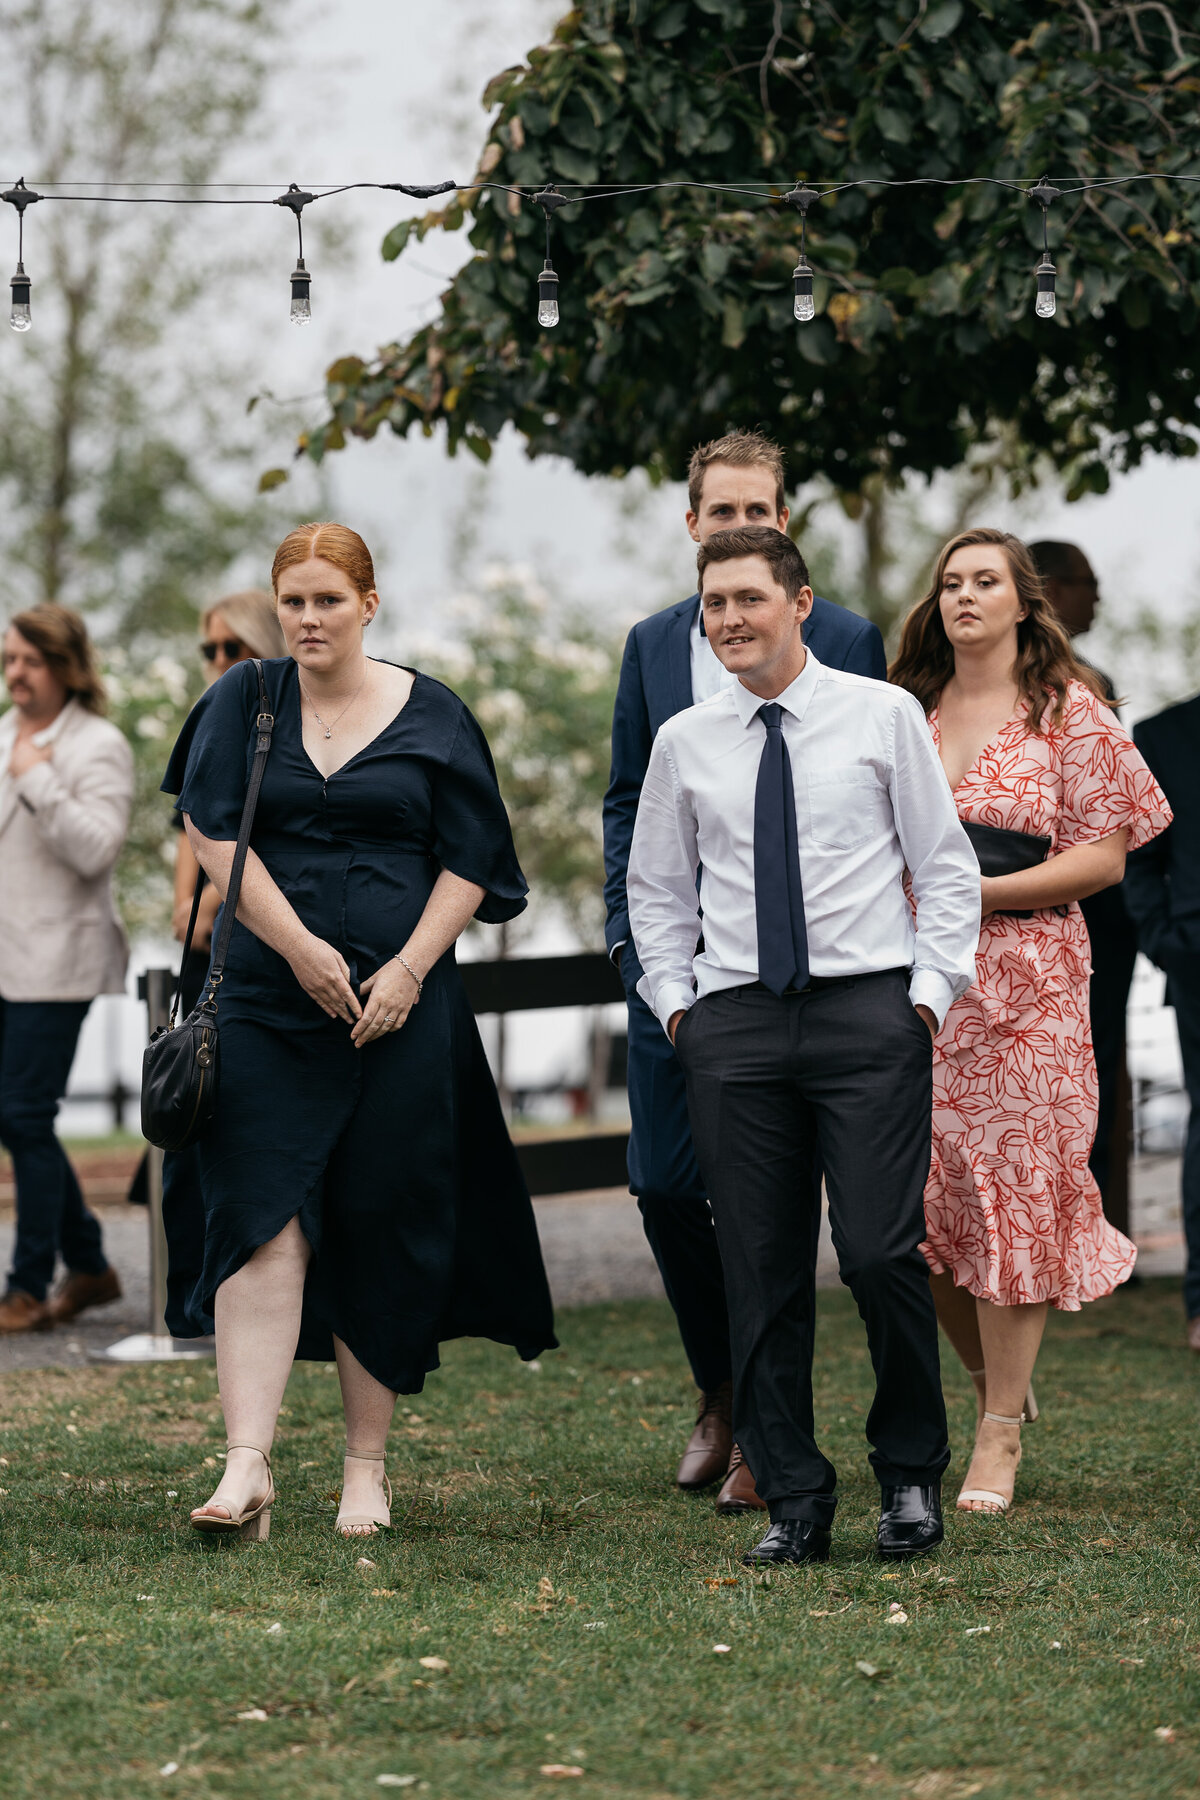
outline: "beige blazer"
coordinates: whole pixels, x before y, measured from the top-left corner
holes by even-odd
[[[91,1000],[96,994],[123,991],[129,953],[112,894],[111,873],[127,831],[133,792],[133,758],[121,731],[71,700],[48,731],[54,754],[14,779],[7,770],[18,722],[12,709],[0,721],[0,998],[11,1001]]]

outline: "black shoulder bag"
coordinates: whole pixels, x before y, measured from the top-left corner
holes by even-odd
[[[257,802],[272,738],[274,719],[269,710],[261,660],[254,658],[259,692],[256,746],[219,931],[204,992],[196,1008],[176,1027],[183,972],[191,947],[205,875],[198,876],[169,1023],[154,1033],[144,1053],[141,1094],[141,1122],[143,1137],[162,1150],[178,1151],[194,1143],[212,1120],[216,1107],[219,1073],[216,993],[220,984],[235,919],[242,878]]]

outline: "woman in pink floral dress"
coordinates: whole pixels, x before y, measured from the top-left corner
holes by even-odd
[[[1168,803],[1128,735],[1095,691],[1094,677],[1075,658],[1024,545],[1010,534],[984,528],[959,534],[940,553],[930,591],[907,618],[891,679],[921,699],[963,822],[1048,841],[1048,850],[1015,841],[1034,866],[981,879],[983,916],[975,985],[951,1007],[934,1047],[933,1161],[926,1191],[927,1257],[940,1322],[976,1384],[980,1409],[974,1453],[958,1507],[1004,1512],[1011,1501],[1020,1450],[1020,1424],[1049,1305],[1070,1312],[1124,1282],[1135,1262],[1135,1246],[1106,1221],[1088,1162],[1096,1127],[1097,1091],[1089,1021],[1090,943],[1077,901],[1122,879],[1126,852],[1151,839],[1171,820]]]

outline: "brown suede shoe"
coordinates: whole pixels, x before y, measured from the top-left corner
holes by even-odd
[[[50,1322],[57,1324],[66,1323],[88,1308],[109,1303],[121,1297],[122,1290],[116,1271],[110,1267],[98,1275],[69,1271],[48,1303],[47,1309]]]
[[[734,1442],[725,1480],[715,1502],[715,1508],[718,1513],[731,1515],[744,1513],[754,1510],[766,1510],[765,1502],[758,1495],[753,1477],[745,1461],[739,1446]]]
[[[1187,1344],[1192,1351],[1200,1353],[1200,1314],[1190,1318],[1187,1323]]]
[[[698,1491],[722,1479],[727,1468],[732,1450],[732,1382],[725,1382],[715,1392],[702,1394],[696,1425],[677,1470],[676,1481],[679,1487],[688,1491]]]
[[[46,1304],[23,1291],[14,1289],[0,1300],[0,1333],[6,1334],[48,1329],[52,1323]]]

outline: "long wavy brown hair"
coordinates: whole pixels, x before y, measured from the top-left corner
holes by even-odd
[[[86,710],[102,716],[106,709],[106,693],[85,623],[79,613],[56,602],[43,601],[10,617],[7,624],[39,653],[54,674]]]
[[[1017,594],[1027,610],[1017,626],[1017,653],[1013,670],[1020,698],[1028,708],[1028,730],[1039,734],[1048,707],[1052,725],[1061,723],[1070,680],[1080,681],[1104,700],[1105,692],[1096,674],[1076,657],[1069,638],[1047,598],[1041,578],[1025,544],[1012,534],[995,528],[978,528],[958,533],[940,551],[929,590],[904,620],[898,652],[889,669],[889,681],[914,693],[928,716],[955,668],[954,652],[942,622],[940,602],[948,561],[960,548],[994,544],[1004,551]]]

